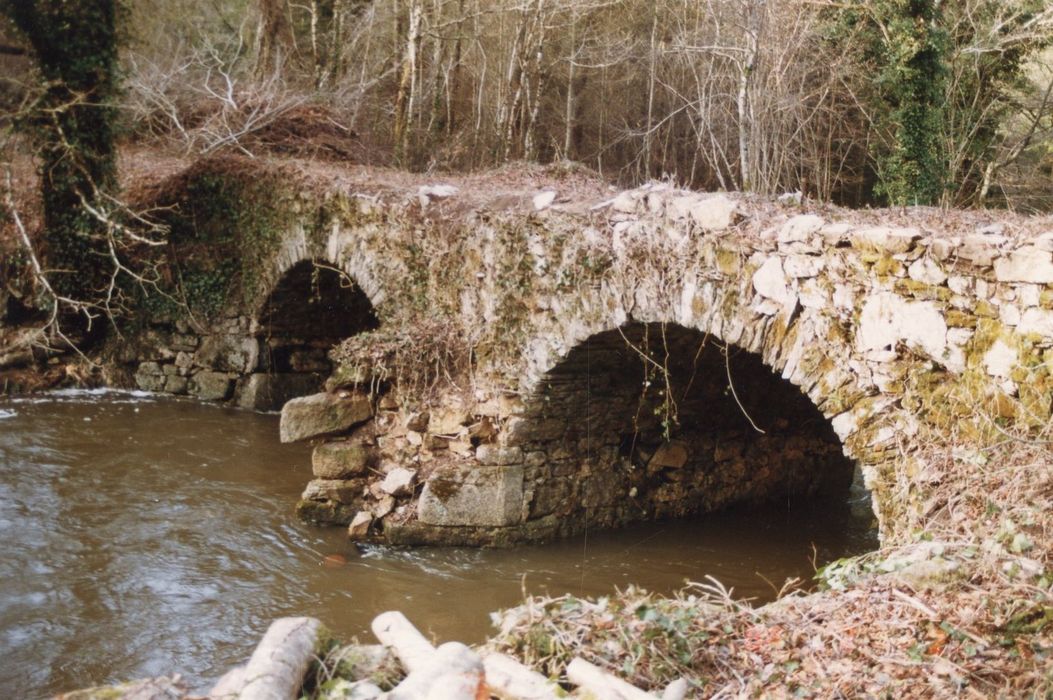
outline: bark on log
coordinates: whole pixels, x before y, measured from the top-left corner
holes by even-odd
[[[492,653],[483,658],[486,682],[492,694],[503,700],[557,700],[561,695],[558,691],[558,686],[543,675],[528,668],[511,657],[502,654]]]
[[[579,657],[572,660],[566,669],[568,680],[601,698],[608,700],[659,700],[655,696],[639,689]]]
[[[240,665],[231,669],[222,676],[212,688],[207,696],[209,700],[237,700],[238,697],[245,684],[246,679],[245,675],[246,665]]]
[[[397,611],[388,611],[376,617],[373,621],[371,627],[378,640],[384,645],[392,648],[405,669],[410,673],[425,668],[437,650],[412,624],[403,614]]]
[[[317,619],[305,617],[280,618],[273,622],[252,655],[244,671],[245,684],[239,696],[239,700],[295,700],[303,683],[305,675],[318,650],[322,625]]]
[[[462,643],[450,642],[439,646],[423,664],[413,671],[387,695],[389,700],[475,700],[484,682],[484,671],[481,659],[476,653]]]
[[[663,692],[662,696],[662,700],[682,700],[686,697],[689,686],[687,680],[683,678],[679,678],[668,685]]]

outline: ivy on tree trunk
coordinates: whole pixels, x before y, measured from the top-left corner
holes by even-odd
[[[31,46],[42,81],[42,94],[27,122],[38,142],[48,267],[52,284],[58,294],[91,302],[106,287],[111,270],[103,225],[83,205],[102,206],[101,193],[116,193],[115,100],[117,89],[117,25],[118,13],[117,0],[0,0],[0,12],[9,17]]]
[[[938,203],[947,185],[947,161],[942,144],[946,90],[947,70],[945,61],[946,37],[941,25],[941,13],[938,0],[875,0],[872,10],[880,27],[880,71],[877,77],[878,90],[886,109],[883,126],[891,136],[891,141],[877,159],[879,181],[876,191],[893,205],[933,204]]]

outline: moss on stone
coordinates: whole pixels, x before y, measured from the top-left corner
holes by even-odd
[[[977,320],[976,316],[957,309],[950,309],[946,311],[944,316],[948,327],[967,328],[975,328],[977,324]]]

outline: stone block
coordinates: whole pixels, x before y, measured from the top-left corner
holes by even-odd
[[[994,260],[994,271],[997,280],[1003,282],[1022,282],[1042,284],[1053,284],[1053,254],[1034,246],[1025,246],[1013,251],[1009,255]]]
[[[858,347],[864,351],[894,348],[898,342],[903,341],[909,345],[924,350],[933,359],[942,360],[947,343],[947,324],[943,316],[932,302],[909,302],[894,294],[880,293],[869,297],[861,312],[857,340]]]
[[[418,519],[423,524],[445,526],[502,526],[515,524],[520,520],[523,501],[523,468],[518,466],[467,468],[456,464],[438,470],[429,477],[424,486],[418,505]]]
[[[1020,322],[1017,327],[1017,331],[1022,334],[1035,334],[1048,339],[1053,339],[1053,311],[1036,308],[1029,308],[1022,315]]]
[[[483,444],[478,447],[476,451],[476,456],[480,464],[487,466],[501,466],[522,464],[524,460],[522,448],[516,447],[503,447],[495,445]]]
[[[383,497],[372,507],[371,511],[374,517],[379,519],[384,517],[394,510],[396,502],[396,499],[392,496],[388,495]]]
[[[189,382],[188,390],[190,394],[204,400],[225,400],[231,396],[234,384],[234,379],[232,375],[220,372],[202,371],[194,375]]]
[[[178,395],[187,393],[188,387],[188,381],[185,377],[174,375],[169,375],[165,377],[164,388],[165,392]]]
[[[259,344],[255,338],[235,335],[216,334],[205,337],[195,355],[195,361],[200,366],[220,371],[244,374],[251,372],[256,368],[259,358]]]
[[[328,500],[343,504],[351,504],[361,500],[364,485],[364,481],[360,479],[345,480],[335,479],[316,479],[309,482],[300,498],[307,500],[323,501]]]
[[[162,373],[159,365],[154,362],[145,362],[140,364],[134,377],[136,384],[139,389],[144,391],[159,392],[164,391],[164,387],[166,382],[166,378]]]
[[[908,273],[911,279],[925,284],[937,286],[942,284],[947,280],[948,276],[936,261],[927,257],[922,257],[912,263],[908,269]]]
[[[738,206],[734,200],[722,194],[718,194],[698,199],[688,207],[688,215],[693,222],[702,229],[708,231],[721,231],[731,226],[737,218]]]
[[[988,374],[992,376],[1004,379],[1009,378],[1013,369],[1017,364],[1017,351],[999,338],[993,344],[983,356],[983,364]]]
[[[679,469],[685,466],[688,459],[688,451],[685,445],[679,442],[670,442],[662,444],[655,452],[648,463],[648,470],[651,471],[659,469],[668,468]]]
[[[159,362],[150,361],[140,363],[137,370],[137,374],[146,375],[159,375],[164,373]]]
[[[460,433],[465,425],[469,422],[470,418],[465,410],[460,408],[444,408],[435,409],[431,414],[428,428],[432,434],[443,435],[456,435]]]
[[[380,485],[380,489],[383,493],[393,496],[407,495],[412,493],[414,483],[416,479],[417,471],[401,467],[397,467],[386,475]]]
[[[282,409],[280,428],[280,438],[283,443],[293,442],[343,433],[372,417],[373,413],[372,403],[367,395],[355,393],[337,392],[339,393],[321,393],[289,400]]]
[[[323,443],[315,447],[312,454],[312,471],[315,476],[322,479],[342,479],[355,475],[363,473],[376,462],[376,455],[374,449],[358,440],[343,440]]]
[[[413,412],[408,415],[406,422],[406,427],[408,431],[423,432],[427,431],[430,419],[430,414],[426,411],[422,411],[420,412]]]
[[[354,540],[361,540],[366,538],[373,520],[373,515],[367,511],[359,511],[353,518],[350,523],[348,529],[348,537]]]
[[[263,373],[255,373],[240,379],[237,389],[237,402],[240,407],[257,411],[278,411],[291,399],[317,392],[322,386],[322,378],[320,374],[284,373],[269,374]]]
[[[359,510],[356,505],[341,504],[334,501],[321,501],[306,499],[298,502],[296,508],[296,513],[299,519],[306,522],[322,525],[348,525]]]
[[[825,222],[820,216],[806,214],[792,217],[781,227],[777,235],[778,244],[784,244],[808,242],[823,226]]]
[[[753,276],[753,287],[762,296],[773,300],[782,305],[787,305],[793,301],[795,297],[794,293],[791,289],[781,259],[773,256],[765,261]]]
[[[825,266],[825,260],[821,257],[809,255],[788,255],[783,266],[787,278],[810,278],[818,276]]]
[[[432,452],[449,449],[450,440],[446,438],[429,434],[424,434],[423,443],[424,448]]]
[[[990,266],[998,252],[998,247],[1006,241],[1005,237],[974,234],[965,237],[957,252],[959,258],[982,267]]]
[[[889,253],[894,255],[904,253],[912,249],[915,242],[921,238],[920,232],[914,228],[874,227],[869,227],[852,232],[850,238],[852,246],[857,249]]]

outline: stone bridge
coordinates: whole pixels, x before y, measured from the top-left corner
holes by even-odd
[[[939,479],[924,457],[996,431],[1036,428],[1050,421],[1053,384],[1053,222],[1007,216],[918,210],[855,212],[729,195],[694,193],[658,183],[621,193],[575,169],[535,168],[430,180],[375,169],[327,174],[287,165],[243,185],[264,198],[233,197],[228,207],[255,210],[236,217],[195,200],[193,186],[175,208],[194,212],[195,230],[227,228],[239,260],[220,313],[161,316],[123,356],[140,387],[234,401],[250,409],[282,409],[282,440],[314,440],[313,474],[297,510],[305,520],[349,526],[352,537],[402,543],[504,544],[566,535],[583,529],[707,511],[738,502],[845,493],[856,475],[869,490],[883,535],[907,527],[926,480]]]

